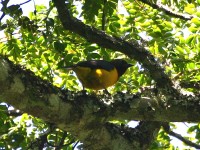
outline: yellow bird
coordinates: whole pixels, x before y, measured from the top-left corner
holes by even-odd
[[[94,90],[98,90],[105,89],[115,84],[118,80],[125,72],[129,67],[134,66],[130,64],[129,64],[124,60],[120,59],[116,59],[109,62],[110,61],[101,60],[97,60],[83,61],[71,66],[64,68],[68,70],[73,70],[76,74],[78,78],[82,84],[83,85],[83,89],[86,88]]]

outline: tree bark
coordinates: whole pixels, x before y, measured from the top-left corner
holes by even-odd
[[[100,97],[95,95],[85,94],[82,92],[74,92],[66,90],[62,90],[46,81],[34,75],[32,72],[14,64],[8,60],[0,57],[0,100],[9,104],[20,110],[42,119],[48,122],[54,123],[58,127],[71,133],[83,142],[88,149],[116,149],[120,147],[127,149],[135,149],[140,148],[145,145],[142,139],[148,137],[142,132],[147,132],[149,137],[150,142],[158,132],[162,122],[179,121],[186,121],[199,122],[200,114],[199,110],[200,108],[200,101],[199,97],[183,97],[183,99],[177,100],[172,103],[160,103],[163,97],[155,96],[151,93],[149,97],[148,93],[145,98],[139,94],[138,95],[134,95],[126,93],[119,93],[113,96],[107,96],[105,95]],[[149,121],[145,124],[151,126],[151,128],[146,127],[145,130],[139,124],[137,128],[133,129],[127,127],[114,125],[108,122],[113,120],[144,120]],[[101,99],[106,99],[106,101],[114,101],[109,105],[105,104]],[[149,141],[145,147],[149,146]]]

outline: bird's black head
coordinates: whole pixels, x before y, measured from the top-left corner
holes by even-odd
[[[133,66],[134,65],[128,64],[125,60],[121,59],[114,59],[116,60],[112,60],[111,62],[115,67],[117,70],[119,77],[122,76],[129,67]]]

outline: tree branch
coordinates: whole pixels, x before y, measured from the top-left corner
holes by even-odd
[[[173,101],[167,104],[168,99],[160,105],[160,101],[163,101],[163,96],[161,95],[154,96],[154,92],[149,92],[143,96],[125,93],[117,93],[112,97],[108,97],[104,95],[100,96],[90,95],[83,95],[82,92],[74,92],[60,89],[51,85],[51,84],[37,77],[31,72],[27,70],[24,70],[18,66],[14,66],[10,61],[0,58],[0,71],[1,69],[0,78],[0,98],[10,104],[22,111],[28,112],[33,115],[40,117],[43,113],[43,117],[48,120],[56,119],[56,121],[60,117],[66,121],[75,120],[73,119],[82,116],[82,112],[86,111],[85,109],[90,112],[91,111],[92,116],[101,120],[102,116],[104,118],[104,122],[109,121],[115,119],[140,120],[165,121],[187,121],[198,122],[200,117],[200,111],[199,113],[200,105],[200,97],[184,96],[177,101]],[[107,101],[114,102],[109,105],[104,104],[103,99]],[[63,108],[66,112],[61,112]]]
[[[9,112],[8,110],[6,114],[9,116],[12,116],[17,117],[22,115],[23,113],[19,111],[13,110],[9,110]]]
[[[103,3],[103,8],[102,21],[102,31],[105,31],[106,23],[107,7],[107,0],[104,0]]]
[[[181,81],[180,86],[181,86],[185,88],[192,88],[200,91],[200,81],[188,81],[190,82],[186,81]]]
[[[143,65],[144,68],[148,69],[149,72],[152,79],[156,81],[158,87],[165,93],[170,93],[171,97],[175,96],[177,97],[181,94],[174,87],[172,82],[170,78],[165,74],[164,70],[156,60],[154,56],[147,50],[143,47],[140,46],[136,41],[131,43],[123,40],[117,37],[112,37],[108,35],[104,32],[90,26],[86,25],[77,19],[71,17],[69,12],[67,9],[65,2],[62,0],[54,0],[54,3],[57,9],[59,17],[65,29],[73,32],[78,34],[83,37],[87,40],[92,43],[96,43],[100,46],[106,48],[111,49],[114,51],[118,51],[123,53],[132,59],[134,59]]]
[[[186,20],[190,20],[195,16],[187,15],[189,14],[184,14],[177,12],[174,11],[168,7],[158,2],[155,4],[151,2],[148,0],[139,0],[139,1],[143,2],[143,3],[148,5],[153,8],[164,12],[169,15],[173,17],[182,19],[188,21]]]
[[[186,144],[187,145],[193,147],[197,149],[200,149],[200,145],[197,144],[192,142],[189,140],[181,136],[181,134],[178,134],[174,132],[171,130],[170,131],[170,127],[168,123],[164,123],[166,124],[163,124],[163,129],[164,127],[165,132],[174,137],[180,140]]]
[[[107,125],[109,129],[112,133],[112,135],[116,135],[118,132],[122,134],[123,136],[128,137],[128,141],[131,142],[136,141],[142,145],[139,145],[139,149],[144,149],[144,150],[149,148],[154,139],[156,138],[161,126],[161,123],[159,122],[145,121],[141,121],[137,127],[135,128],[129,128],[123,125],[119,126],[113,124],[107,123]],[[118,149],[122,149],[124,148],[120,148]]]
[[[71,133],[76,137],[82,141],[87,149],[110,149],[114,150],[119,148],[132,149],[139,149],[137,145],[141,145],[140,141],[135,141],[135,143],[129,142],[129,140],[134,140],[134,137],[127,137],[123,135],[120,130],[114,133],[116,137],[113,141],[113,133],[110,129],[106,123],[107,119],[106,118],[112,112],[104,112],[106,105],[102,102],[95,96],[85,95],[78,93],[71,92],[66,90],[65,91],[53,86],[49,83],[37,77],[29,71],[22,69],[18,66],[13,65],[10,61],[0,58],[0,99],[12,105],[16,108],[33,115],[41,118],[46,121],[53,123],[60,128]],[[94,143],[91,146],[91,141]]]
[[[40,136],[38,137],[40,138],[38,138],[34,141],[30,143],[30,145],[26,148],[29,149],[33,149],[37,147],[39,148],[37,149],[43,149],[44,148],[46,143],[48,143],[47,138],[47,137],[49,133],[50,132],[46,132],[46,133]]]
[[[17,5],[23,5],[30,2],[32,0],[28,0],[19,4]]]
[[[115,132],[116,138],[112,141],[113,133],[107,125],[106,122],[113,120],[134,120],[169,121],[189,121],[198,122],[200,117],[200,97],[190,97],[187,99],[178,100],[178,104],[175,100],[173,104],[164,103],[163,105],[159,104],[163,97],[154,97],[152,93],[150,93],[151,97],[142,97],[139,95],[135,95],[120,93],[113,96],[115,97],[99,96],[82,94],[82,92],[74,92],[66,90],[62,90],[36,76],[32,72],[23,69],[19,66],[16,66],[11,62],[0,57],[0,100],[1,100],[12,105],[19,110],[26,112],[36,117],[39,117],[46,121],[56,124],[59,128],[69,132],[88,146],[92,146],[92,148],[97,147],[100,149],[104,149],[108,148],[113,149],[120,146],[119,143],[126,143],[126,148],[123,149],[138,149],[137,145],[142,141],[134,141],[138,144],[133,145],[133,143],[127,143],[130,139],[123,135],[122,131]],[[105,104],[103,100],[114,102],[109,105]],[[91,141],[93,141],[93,145],[90,145]],[[131,139],[135,140],[134,135]],[[97,142],[101,140],[101,143]]]
[[[5,14],[4,11],[0,18],[0,23],[1,21],[5,16]]]
[[[3,10],[3,8],[6,8],[9,1],[10,0],[2,0],[1,2],[2,6],[1,10]],[[3,12],[0,18],[0,23],[5,16],[5,13]]]

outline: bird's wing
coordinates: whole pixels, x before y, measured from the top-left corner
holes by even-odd
[[[74,66],[87,67],[88,67],[92,69],[101,69],[108,70],[109,71],[114,69],[114,65],[111,63],[107,61],[103,60],[89,60],[91,61],[86,61],[80,62]]]

